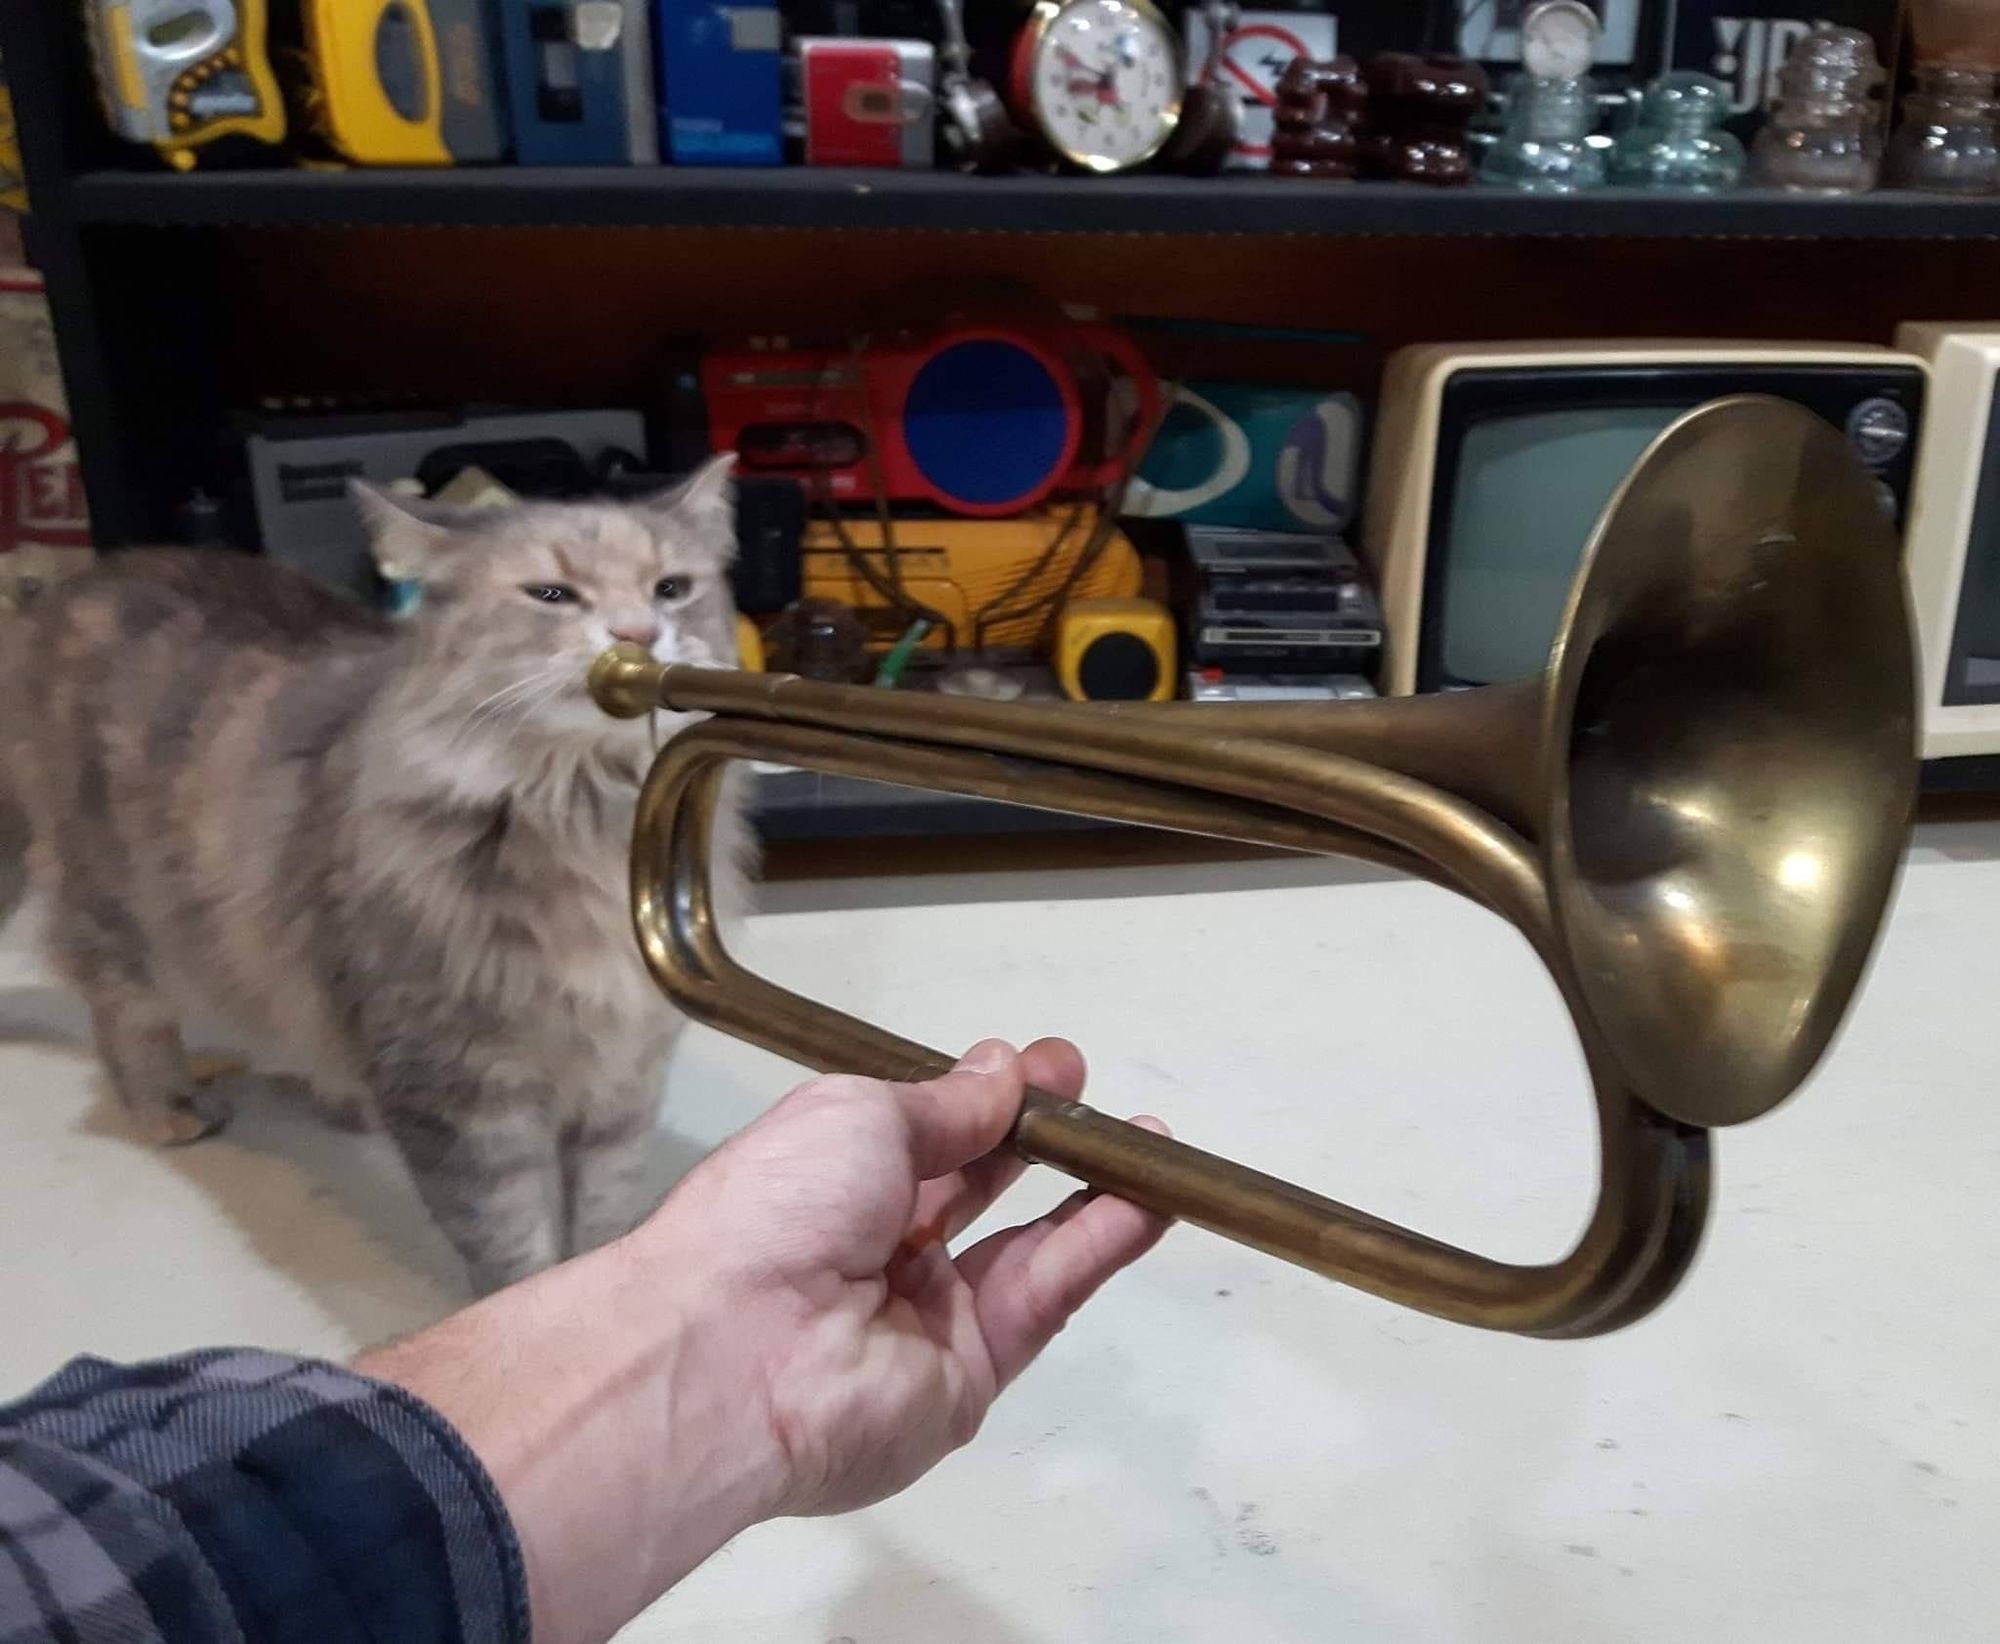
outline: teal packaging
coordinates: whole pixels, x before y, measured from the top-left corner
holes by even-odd
[[[1124,511],[1134,515],[1267,531],[1341,534],[1354,519],[1362,429],[1360,406],[1353,394],[1283,386],[1222,382],[1192,382],[1182,384],[1129,490]]]

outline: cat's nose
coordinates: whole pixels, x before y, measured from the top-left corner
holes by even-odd
[[[614,620],[607,627],[613,640],[633,642],[649,649],[658,641],[662,631],[661,623],[651,615]]]

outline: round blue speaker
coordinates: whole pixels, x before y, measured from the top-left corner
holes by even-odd
[[[931,356],[914,374],[904,403],[901,432],[910,460],[941,506],[968,513],[1002,513],[1035,505],[1058,483],[1073,456],[1080,433],[1080,415],[1073,386],[1042,356],[1017,342],[979,337],[948,344]]]

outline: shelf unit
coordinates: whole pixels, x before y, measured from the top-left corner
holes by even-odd
[[[173,175],[94,170],[72,180],[69,201],[79,223],[175,226],[370,226],[601,227],[1190,235],[1883,238],[2000,239],[2000,199],[1960,199],[1893,191],[1833,200],[1760,189],[1686,198],[1622,189],[1566,197],[1386,184],[1341,184],[1234,174],[1207,181],[1158,174],[1102,179],[1043,176],[975,177],[945,172],[651,167],[318,172],[278,171]]]
[[[886,262],[950,241],[952,270],[980,271],[996,245],[1044,247],[1050,268],[1113,255],[1180,290],[1183,268],[1239,258],[1254,281],[1277,261],[1323,256],[1328,245],[1459,245],[1457,269],[1484,246],[1539,246],[1523,278],[1560,285],[1573,260],[1623,245],[1656,247],[1669,276],[1688,279],[1688,260],[1674,242],[1713,241],[1769,278],[1773,265],[1758,245],[1796,245],[1802,280],[1824,279],[1832,263],[1856,254],[1870,267],[1861,289],[1881,291],[1908,265],[1930,272],[1921,290],[1964,293],[1961,302],[2000,287],[2000,202],[1881,192],[1856,198],[1808,198],[1751,190],[1698,198],[1609,190],[1571,197],[1242,177],[969,177],[946,172],[501,168],[433,171],[143,170],[144,158],[120,146],[101,127],[74,8],[45,0],[0,0],[0,52],[9,73],[34,210],[23,229],[30,255],[44,273],[86,486],[100,543],[114,547],[160,539],[167,488],[181,479],[229,411],[216,362],[242,352],[229,279],[250,240],[267,234],[379,235],[385,230],[576,234],[600,246],[605,230],[729,238],[740,262],[764,255],[774,236],[813,237]],[[820,777],[765,778],[761,810],[772,838],[971,834],[1080,825],[1071,820]],[[1116,249],[1138,237],[1172,240],[1174,257]],[[1810,241],[1853,246],[1813,262]],[[1405,262],[1379,277],[1399,298]]]

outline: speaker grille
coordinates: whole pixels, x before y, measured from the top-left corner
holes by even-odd
[[[1160,661],[1154,650],[1138,637],[1125,633],[1109,633],[1089,643],[1079,660],[1078,681],[1084,697],[1091,700],[1147,700],[1160,682]]]

